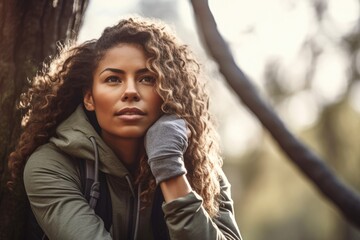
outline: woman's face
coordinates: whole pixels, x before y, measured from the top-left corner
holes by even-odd
[[[147,69],[146,64],[146,56],[141,46],[133,44],[124,44],[126,43],[115,46],[107,51],[95,70],[93,77],[93,83],[92,90],[85,94],[84,101],[86,109],[90,111],[95,111],[98,122],[102,130],[102,137],[108,141],[131,138],[140,138],[144,136],[147,130],[162,114],[161,106],[163,102],[161,98],[155,90],[156,76]]]

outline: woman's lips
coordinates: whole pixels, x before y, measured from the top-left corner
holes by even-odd
[[[119,118],[123,120],[137,120],[143,117],[146,114],[143,111],[137,108],[130,108],[126,107],[117,112],[116,113],[115,115]]]

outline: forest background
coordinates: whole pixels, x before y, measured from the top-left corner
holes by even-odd
[[[329,167],[333,169],[337,176],[356,191],[360,192],[360,135],[360,3],[356,0],[307,0],[303,1],[287,0],[248,1],[242,0],[209,0],[209,4],[218,25],[219,30],[227,42],[235,58],[236,62],[249,77],[262,96],[273,108],[290,130],[323,159]],[[260,240],[267,239],[322,239],[326,240],[347,239],[360,239],[360,231],[344,219],[337,209],[315,189],[311,183],[285,156],[258,120],[239,99],[220,74],[215,63],[206,52],[198,35],[190,1],[160,0],[139,0],[131,1],[109,0],[105,1],[91,0],[85,12],[84,22],[80,29],[78,42],[99,37],[105,27],[114,24],[123,17],[135,14],[159,18],[172,25],[182,40],[192,48],[197,55],[209,77],[208,84],[211,96],[210,108],[216,119],[224,157],[224,170],[232,185],[232,193],[235,206],[236,219],[244,239]]]

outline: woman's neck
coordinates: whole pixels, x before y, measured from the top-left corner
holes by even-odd
[[[130,172],[132,172],[137,168],[140,158],[141,155],[143,151],[143,140],[141,139],[135,138],[131,138],[125,139],[119,138],[113,139],[115,138],[109,138],[103,135],[103,139],[108,146],[113,150],[116,155],[123,163]]]

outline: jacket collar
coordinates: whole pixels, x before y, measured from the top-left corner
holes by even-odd
[[[126,168],[102,139],[96,131],[90,122],[84,111],[84,107],[81,103],[74,112],[57,127],[55,136],[50,139],[50,141],[67,154],[76,158],[94,160],[94,151],[93,146],[89,138],[92,136],[95,138],[99,153],[99,161],[100,159],[99,169],[104,172],[119,177],[124,177],[130,173]]]

